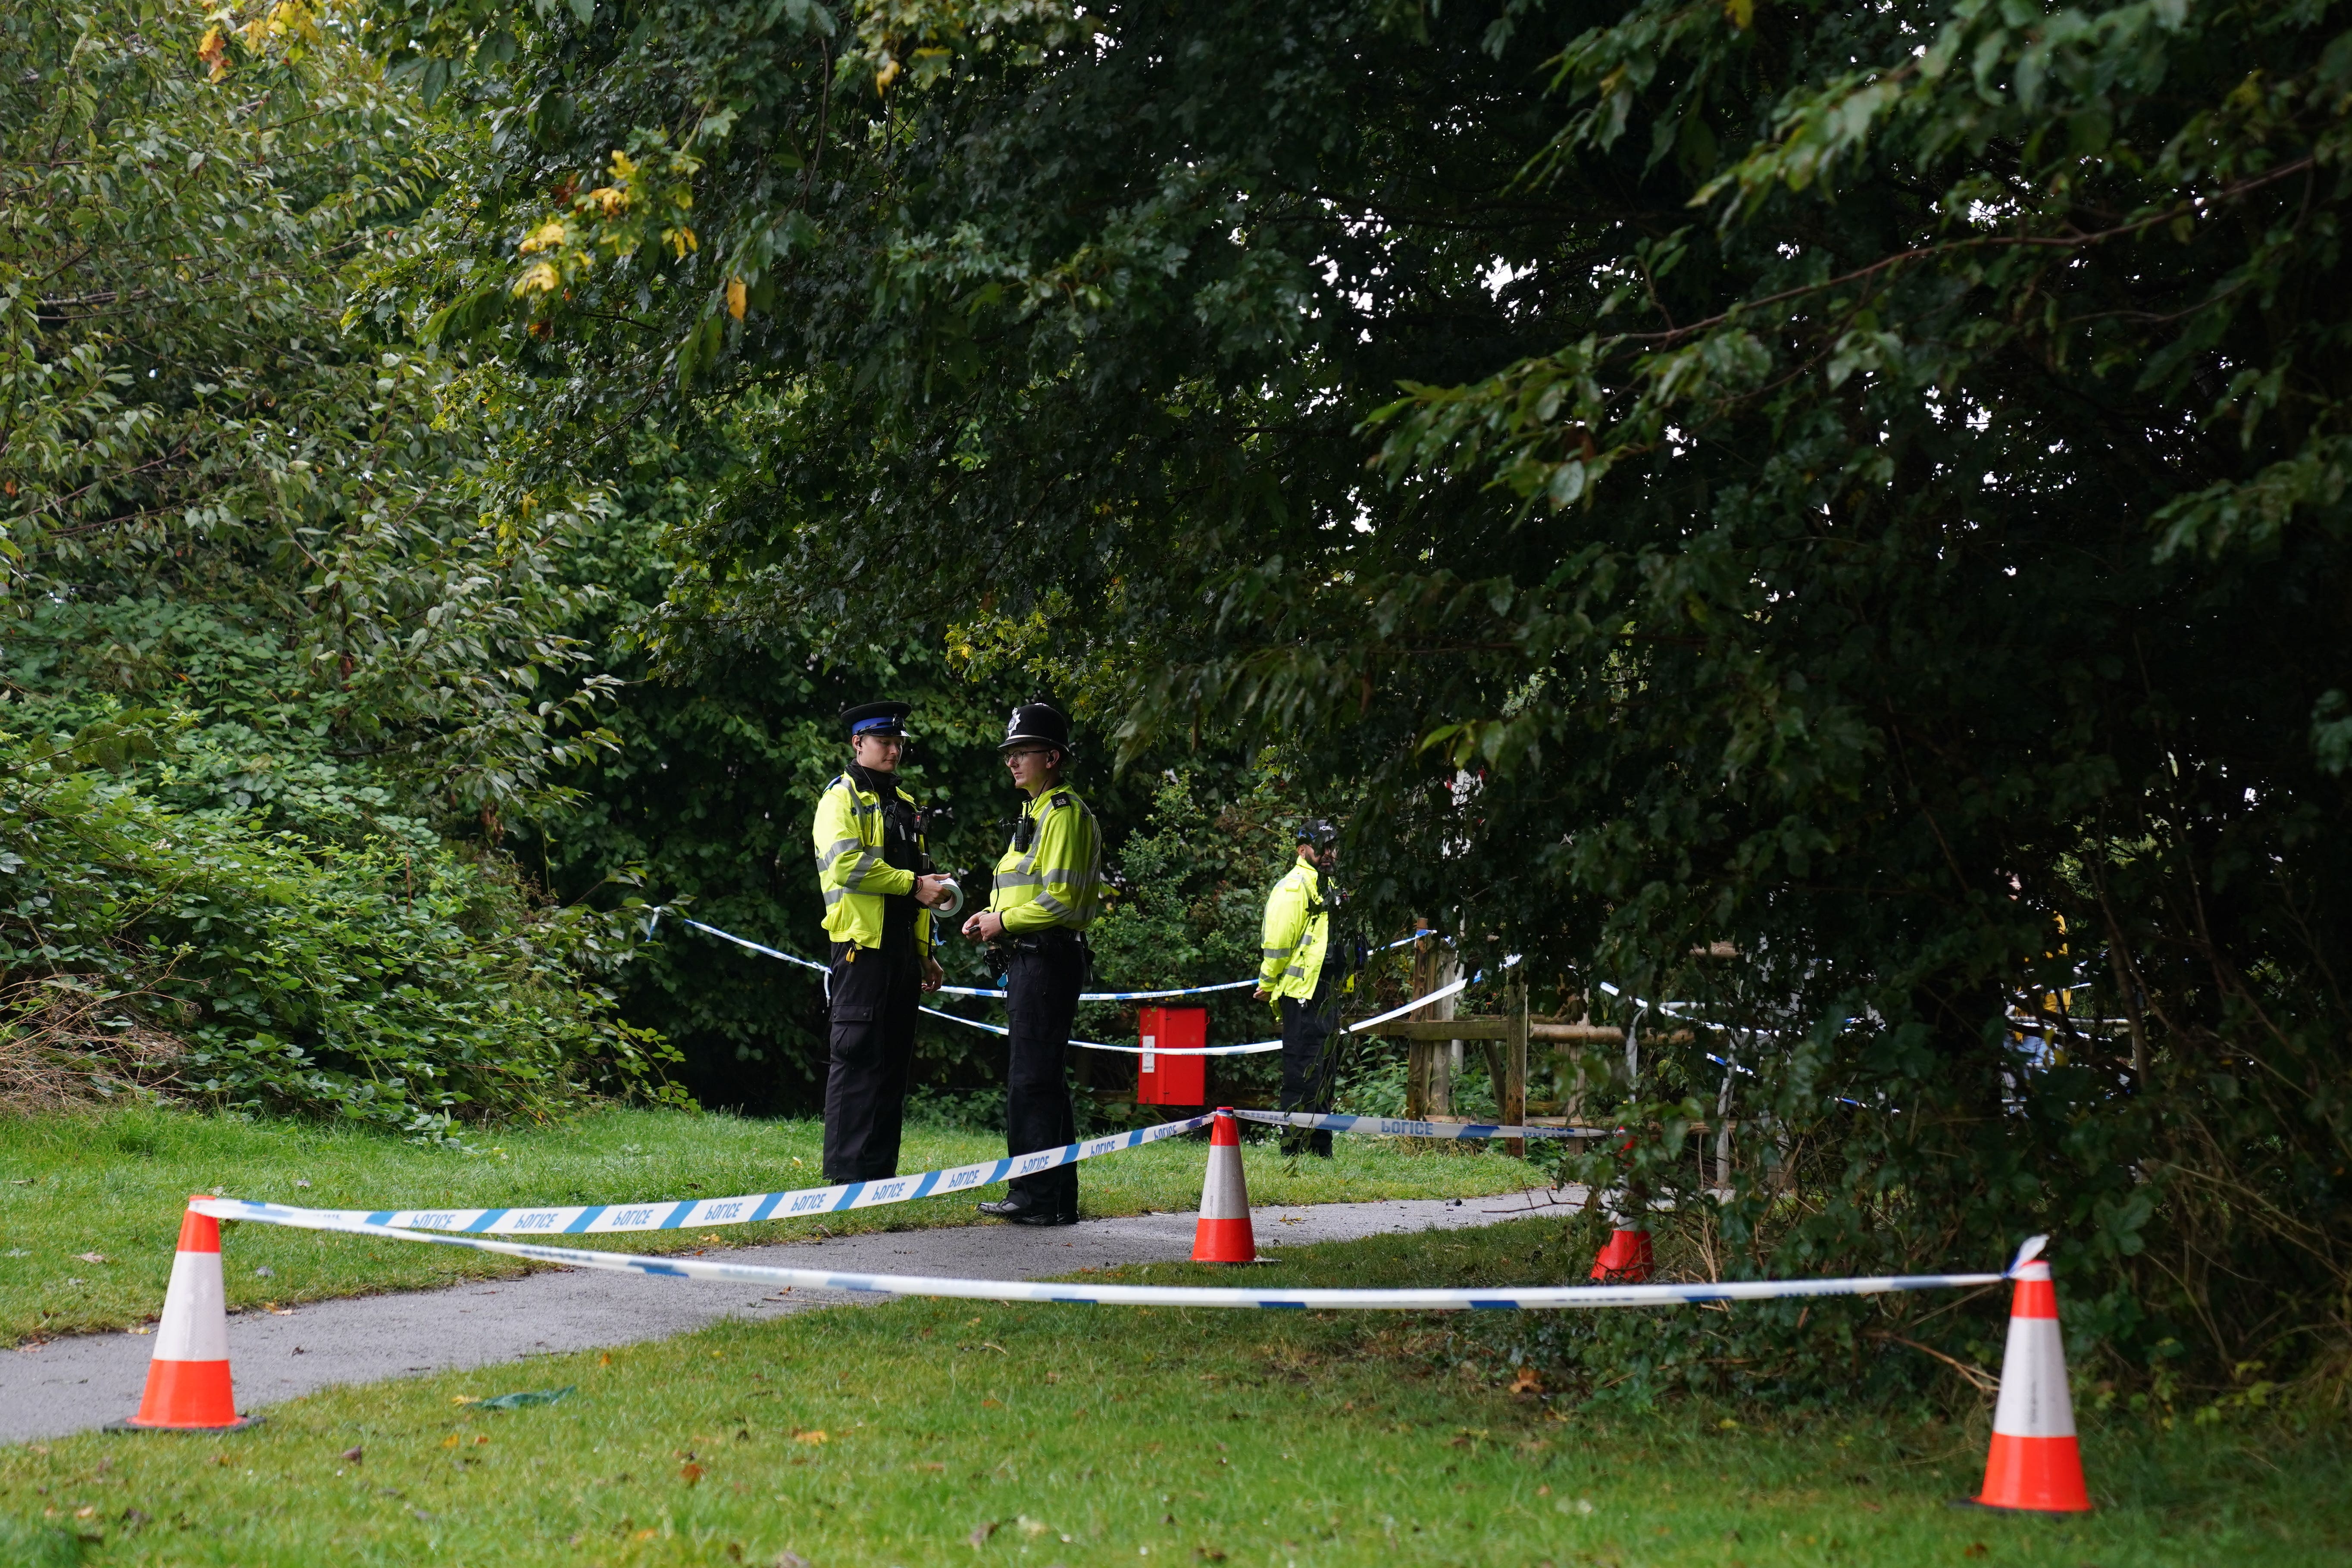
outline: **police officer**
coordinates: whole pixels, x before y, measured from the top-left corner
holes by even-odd
[[[967,937],[988,942],[1006,977],[1009,1056],[1007,1080],[1008,1154],[1014,1156],[1076,1142],[1075,1114],[1066,1073],[1069,1037],[1089,963],[1083,935],[1097,909],[1101,872],[1101,837],[1093,813],[1063,781],[1071,752],[1068,719],[1050,705],[1034,701],[1013,709],[1000,749],[1013,782],[1027,796],[996,869],[990,908],[971,917],[961,928]],[[1018,1224],[1047,1226],[1075,1223],[1078,1216],[1076,1170],[1065,1165],[1011,1182],[1005,1199],[980,1204],[981,1212]]]
[[[1338,833],[1330,822],[1316,819],[1302,823],[1297,834],[1297,861],[1268,894],[1262,928],[1262,963],[1255,998],[1278,1000],[1283,1039],[1280,1110],[1330,1112],[1339,1055],[1329,1045],[1337,1022],[1339,983],[1344,964],[1330,940],[1329,911],[1337,894],[1326,880],[1336,865]],[[1331,1133],[1318,1129],[1302,1141],[1295,1129],[1284,1137],[1285,1152],[1297,1153],[1302,1143],[1318,1157],[1331,1156]]]
[[[903,724],[912,707],[883,700],[845,710],[854,760],[824,789],[815,814],[812,836],[831,943],[829,1068],[824,1106],[824,1173],[828,1183],[885,1179],[896,1174],[920,990],[935,990],[944,978],[930,952],[930,907],[949,897],[949,879],[931,873],[916,803],[895,777],[908,744]]]

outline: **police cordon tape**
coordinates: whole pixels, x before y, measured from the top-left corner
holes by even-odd
[[[1076,1039],[1068,1042],[1073,1047],[1131,1055],[1223,1056],[1265,1053],[1280,1049],[1284,1042],[1277,1038],[1230,1045],[1198,1047],[1153,1047]],[[1483,978],[1483,972],[1456,980],[1373,1016],[1344,1026],[1347,1033],[1361,1032],[1458,994]],[[679,922],[755,952],[829,975],[827,966],[684,916],[675,916]],[[1081,1002],[1139,1000],[1204,994],[1258,984],[1255,978],[1208,985],[1168,990],[1081,993]],[[1009,1033],[1007,1027],[926,1006],[922,1013],[1002,1036]],[[938,994],[985,998],[1003,998],[1007,994],[1000,989],[941,986]],[[1388,943],[1383,952],[1436,933],[1421,931]],[[646,927],[649,936],[667,910],[656,908]],[[1515,953],[1504,959],[1503,967],[1508,969],[1520,961]]]
[[[267,1223],[359,1225],[373,1228],[415,1229],[480,1235],[604,1235],[751,1224],[778,1218],[863,1209],[977,1190],[1003,1181],[1178,1137],[1209,1125],[1213,1116],[1206,1113],[1023,1155],[884,1179],[803,1189],[700,1199],[671,1199],[590,1205],[384,1211],[322,1210],[229,1199],[245,1206],[236,1216]],[[1426,1122],[1398,1119],[1240,1110],[1234,1116],[1255,1122],[1385,1135],[1454,1140],[1611,1136],[1609,1130]]]
[[[1624,1129],[1615,1129],[1440,1122],[1345,1114],[1269,1111],[1236,1109],[1232,1113],[1236,1119],[1267,1125],[1439,1140],[1586,1139],[1624,1136]]]
[[[671,1199],[587,1205],[382,1211],[325,1210],[227,1198],[215,1200],[236,1207],[215,1216],[314,1227],[415,1230],[476,1235],[606,1235],[753,1224],[775,1218],[858,1210],[978,1190],[1003,1181],[1184,1135],[1211,1124],[1213,1114],[1203,1114],[1022,1155],[888,1178],[803,1189],[699,1199]],[[1452,1140],[1595,1138],[1619,1135],[1622,1130],[1446,1123],[1364,1116],[1235,1110],[1231,1115],[1255,1123],[1391,1136]]]
[[[724,1197],[590,1205],[389,1211],[320,1210],[223,1198],[213,1200],[236,1208],[217,1216],[324,1228],[361,1227],[372,1232],[417,1230],[473,1234],[602,1235],[740,1225],[797,1215],[845,1212],[975,1190],[1003,1181],[1177,1137],[1207,1126],[1214,1118],[1205,1114],[1009,1158],[896,1177],[798,1190]]]
[[[1074,1039],[1067,1042],[1074,1047],[1135,1055],[1178,1056],[1226,1056],[1268,1052],[1280,1049],[1285,1042],[1278,1038],[1230,1045],[1197,1047],[1145,1047]],[[1454,981],[1431,993],[1374,1016],[1345,1026],[1348,1033],[1359,1032],[1458,993],[1475,981],[1475,976]],[[922,1013],[1002,1036],[1009,1033],[1008,1027],[926,1006],[921,1009]],[[1003,993],[981,993],[945,986],[941,989],[960,994],[998,995]]]
[[[1673,1306],[2013,1284],[2009,1329],[1983,1487],[1965,1503],[2000,1511],[2079,1513],[2091,1510],[2072,1412],[2055,1290],[2044,1236],[2029,1237],[2004,1273],[1863,1277],[1658,1285],[1613,1279],[1598,1285],[1472,1289],[1239,1289],[1013,1282],[907,1275],[869,1275],[686,1258],[666,1259],[388,1227],[328,1211],[254,1211],[255,1205],[199,1194],[187,1200],[142,1398],[135,1415],[108,1430],[225,1433],[255,1426],[262,1417],[236,1409],[229,1360],[220,1223],[225,1218],[454,1246],[587,1270],[877,1295],[1021,1302],[1281,1310],[1559,1310]],[[1258,1261],[1240,1180],[1240,1148],[1233,1118],[1217,1116],[1192,1258],[1197,1264]]]
[[[2031,1237],[2008,1271],[1986,1273],[1696,1283],[1477,1289],[1287,1289],[1036,1283],[909,1275],[862,1274],[743,1264],[696,1258],[669,1258],[494,1240],[479,1236],[392,1227],[327,1211],[288,1209],[216,1197],[192,1197],[188,1209],[215,1218],[389,1237],[470,1248],[570,1268],[670,1278],[754,1283],[777,1287],[1012,1302],[1290,1310],[1549,1310],[1661,1306],[1980,1287],[2000,1284],[2037,1255],[2046,1237]]]
[[[1211,992],[1230,992],[1259,984],[1255,974],[1245,980],[1218,980],[1215,985],[1179,985],[1176,989],[1155,992],[1079,992],[1078,1002],[1151,1002],[1157,996],[1205,996]],[[1004,992],[987,985],[940,985],[939,990],[943,996],[1004,996]],[[1418,931],[1412,936],[1401,936],[1378,951],[1382,953],[1418,941],[1424,936],[1438,936],[1433,931]],[[1103,1051],[1137,1051],[1141,1047],[1097,1047]],[[1185,1051],[1169,1051],[1166,1056],[1185,1056]]]
[[[1276,1039],[1206,1047],[1153,1047],[1150,1054],[1171,1056],[1224,1056],[1268,1052],[1280,1049],[1284,1041]],[[919,1011],[934,1016],[1001,1036],[1009,1035],[1008,1026],[966,1017],[924,1005]],[[1075,1039],[1067,1041],[1072,1047],[1136,1055],[1147,1054],[1142,1047]]]
[[[1255,986],[1257,979],[1245,979],[1190,987],[1154,990],[1081,993],[1081,1002],[1134,1001],[1209,994]],[[674,917],[681,923],[751,951],[823,974],[831,973],[826,965],[681,915]],[[1346,1026],[1348,1032],[1360,1032],[1456,994],[1483,978],[1483,972],[1456,981],[1371,1018]],[[1734,1033],[1731,1026],[1682,1012],[1696,1005],[1688,1003],[1652,1003],[1638,997],[1629,997],[1642,1012],[1655,1006],[1682,1021]],[[1156,1055],[1216,1055],[1244,1054],[1278,1048],[1280,1040],[1205,1048],[1160,1048]],[[1003,989],[942,985],[939,994],[1002,999],[1007,994]],[[1450,941],[1435,931],[1423,930],[1383,945],[1382,952],[1425,939]],[[1073,1040],[1072,1046],[1139,1055],[1143,1047]],[[935,1009],[923,1009],[938,1016],[1003,1034],[1005,1029]],[[651,911],[646,932],[650,938],[667,908],[658,906]],[[1753,1077],[1752,1070],[1708,1052],[1709,1059]],[[1603,980],[1599,987],[1612,997],[1623,994],[1616,985]],[[1515,953],[1505,960],[1503,968],[1513,967],[1519,960]]]
[[[1223,983],[1171,989],[1081,993],[1081,1002],[1108,1002],[1145,1000],[1209,994],[1255,986],[1259,982],[1254,977]],[[820,973],[830,973],[827,965],[681,915],[671,915],[680,923],[753,952]],[[942,986],[940,994],[983,998],[1004,999],[1006,992],[1000,988]],[[650,940],[663,917],[671,912],[664,906],[651,910],[645,931]],[[1389,951],[1436,934],[1423,931],[1387,944],[1380,951]]]

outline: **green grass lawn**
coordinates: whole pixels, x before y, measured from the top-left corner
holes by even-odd
[[[1694,1405],[1605,1417],[1554,1411],[1493,1364],[1463,1363],[1446,1316],[1190,1311],[908,1301],[719,1327],[657,1344],[331,1392],[276,1408],[260,1428],[225,1436],[99,1435],[0,1450],[0,1542],[67,1553],[82,1536],[96,1563],[815,1564],[815,1568],[932,1564],[1288,1564],[1881,1565],[2306,1568],[2352,1555],[2352,1457],[2340,1431],[2094,1426],[2084,1443],[2097,1513],[2067,1522],[1952,1510],[1980,1473],[1988,1420],[1785,1417]],[[1558,1222],[1527,1220],[1464,1235],[1394,1237],[1299,1249],[1250,1276],[1255,1284],[1501,1283],[1557,1275]],[[573,1395],[547,1406],[492,1413],[457,1400],[571,1384]],[[1118,1270],[1151,1281],[1231,1279],[1189,1264]]]
[[[0,1121],[0,1344],[132,1325],[158,1314],[185,1194],[216,1189],[226,1195],[336,1208],[526,1205],[709,1196],[822,1185],[819,1124],[759,1121],[682,1112],[614,1109],[554,1126],[490,1131],[475,1138],[476,1152],[417,1146],[372,1131],[142,1109]],[[226,1277],[231,1306],[293,1302],[514,1274],[529,1267],[486,1254],[250,1226],[236,1229]],[[1245,1148],[1250,1194],[1261,1205],[1417,1196],[1474,1196],[1513,1191],[1540,1180],[1525,1163],[1490,1152],[1366,1137],[1339,1139],[1333,1161],[1284,1161],[1270,1142]],[[1206,1151],[1199,1142],[1177,1140],[1086,1161],[1080,1168],[1083,1212],[1098,1216],[1196,1209]],[[974,1199],[967,1195],[709,1232],[660,1232],[572,1242],[642,1252],[775,1241],[811,1235],[972,1223]],[[1002,1136],[910,1127],[900,1166],[908,1173],[1001,1156]]]

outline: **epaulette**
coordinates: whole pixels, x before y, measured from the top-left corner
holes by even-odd
[[[1052,809],[1062,809],[1074,805],[1074,798],[1067,791],[1055,793],[1050,804]]]

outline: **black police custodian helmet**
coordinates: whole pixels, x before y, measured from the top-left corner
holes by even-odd
[[[1295,837],[1297,843],[1310,846],[1319,853],[1330,850],[1336,847],[1339,836],[1337,827],[1329,820],[1317,818],[1301,821]]]
[[[1000,752],[1024,743],[1045,743],[1070,752],[1070,725],[1067,717],[1048,703],[1034,701],[1015,706],[1009,717],[1003,740],[1000,744]]]
[[[840,716],[853,736],[860,734],[905,735],[904,721],[911,712],[911,704],[897,701],[882,701],[864,704],[845,709]]]

